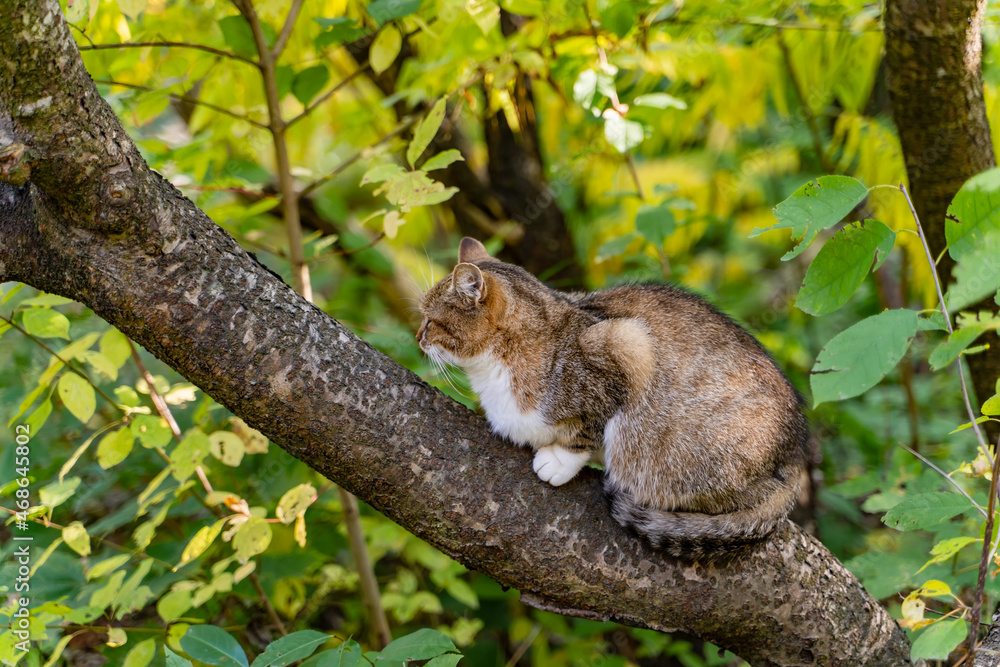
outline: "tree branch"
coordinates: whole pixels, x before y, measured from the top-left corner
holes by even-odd
[[[67,146],[52,140],[41,144],[31,183],[19,188],[0,182],[0,280],[18,280],[83,302],[292,454],[426,541],[470,567],[520,591],[524,600],[541,608],[660,630],[681,629],[733,650],[755,665],[824,664],[906,665],[909,651],[905,636],[888,614],[820,543],[786,521],[773,537],[740,560],[726,565],[699,565],[670,560],[644,546],[609,517],[597,471],[588,470],[572,483],[557,489],[539,481],[531,472],[530,455],[491,435],[483,420],[375,350],[291,290],[170,185],[139,161],[129,173],[144,187],[120,204],[121,233],[92,229],[46,203],[50,196],[34,179],[35,171],[49,177],[93,145]],[[0,87],[16,95],[2,98],[0,128],[25,130],[4,114],[36,99],[38,89],[53,90],[53,111],[81,135],[121,137],[106,149],[114,157],[132,145],[78,63],[62,62],[71,76],[44,67],[20,73],[16,89],[0,76]],[[31,53],[43,62],[73,42],[53,0],[10,0],[0,7],[0,63],[17,62],[18,54]],[[102,203],[106,172],[118,164],[104,153],[89,158],[94,169],[63,196]],[[55,23],[52,31],[40,28],[46,15]],[[75,99],[62,92],[86,93]]]
[[[81,52],[85,51],[130,48],[155,47],[195,49],[203,51],[226,58],[245,63],[259,69],[259,64],[253,60],[222,49],[219,49],[205,45],[194,43],[170,41],[151,41],[147,42],[126,42],[114,44],[101,44],[77,45]]]

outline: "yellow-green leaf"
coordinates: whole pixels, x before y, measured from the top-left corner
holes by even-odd
[[[205,455],[209,453],[211,447],[208,437],[198,429],[192,429],[184,439],[170,453],[172,475],[179,481],[183,481],[189,478],[200,464]]]
[[[264,518],[253,517],[241,526],[233,538],[233,546],[237,555],[241,560],[245,561],[265,551],[270,543],[272,535],[271,527]]]
[[[381,74],[394,62],[400,51],[402,43],[402,37],[396,26],[386,25],[378,34],[371,45],[369,59],[369,63],[373,71],[377,74]]]
[[[406,156],[408,162],[412,167],[427,148],[442,125],[446,110],[446,100],[441,98],[431,110],[418,124],[414,131],[413,137],[407,149]]]
[[[182,553],[181,566],[197,558],[213,543],[220,533],[224,524],[224,520],[218,520],[210,526],[202,527],[189,542]]]
[[[124,460],[132,450],[134,441],[131,431],[127,428],[121,428],[104,436],[98,445],[97,458],[99,465],[106,470],[116,465]]]
[[[156,647],[155,639],[150,638],[141,642],[131,649],[122,663],[123,667],[146,667],[153,659],[155,655]]]
[[[209,436],[210,448],[212,455],[226,465],[235,467],[240,465],[245,452],[245,446],[243,441],[236,435],[230,432],[224,431],[216,431]]]
[[[50,338],[57,337],[69,340],[69,321],[62,313],[46,308],[32,308],[24,312],[21,322],[28,333],[39,338]]]
[[[175,589],[165,594],[158,600],[156,605],[157,611],[164,623],[170,623],[181,617],[184,613],[190,609],[192,605],[191,592],[183,589]]]
[[[303,514],[311,504],[316,495],[316,490],[311,484],[305,483],[297,486],[291,489],[284,494],[280,500],[276,510],[276,517],[286,525],[291,523],[299,516]]]
[[[80,555],[85,556],[89,555],[91,551],[90,544],[90,539],[85,527],[80,521],[75,521],[62,529],[62,538],[66,544]]]
[[[112,362],[117,368],[121,368],[131,356],[131,348],[127,336],[116,329],[109,329],[100,337],[99,348],[100,352]]]
[[[96,396],[93,387],[85,380],[74,373],[66,372],[60,379],[57,387],[60,398],[67,409],[82,423],[86,424],[94,414],[96,407]]]

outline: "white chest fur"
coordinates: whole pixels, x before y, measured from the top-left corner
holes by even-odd
[[[510,370],[501,362],[488,353],[475,358],[463,360],[462,365],[474,390],[479,398],[493,431],[521,445],[529,445],[537,449],[551,444],[556,439],[557,429],[547,423],[539,411],[535,410],[524,412],[519,407],[513,392]]]

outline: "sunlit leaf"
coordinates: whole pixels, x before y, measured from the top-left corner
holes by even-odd
[[[626,153],[640,144],[645,137],[645,130],[642,124],[627,119],[613,109],[606,109],[603,114],[605,120],[604,133],[608,142],[621,153]]]
[[[792,232],[792,241],[800,241],[794,248],[783,256],[781,260],[789,260],[799,255],[813,240],[818,232],[838,224],[867,197],[868,189],[860,182],[847,176],[824,176],[802,186],[787,199],[776,206],[774,212],[779,222],[769,228],[756,228],[749,236],[754,237],[766,231],[789,228]]]
[[[372,44],[369,53],[369,63],[373,71],[377,74],[381,74],[394,62],[400,51],[402,44],[402,37],[398,29],[391,25],[383,28],[378,34]]]
[[[64,541],[68,546],[81,556],[86,556],[91,553],[90,538],[86,529],[81,521],[74,521],[62,529],[61,534]]]
[[[413,137],[407,149],[406,156],[407,161],[411,166],[415,166],[416,162],[436,135],[444,119],[446,110],[446,103],[445,99],[440,99],[421,121],[417,125],[414,130]]]
[[[960,619],[941,620],[927,628],[914,640],[911,650],[911,661],[923,660],[943,660],[967,638],[968,629],[965,621]]]
[[[23,312],[22,321],[24,329],[30,334],[40,338],[63,338],[69,341],[69,320],[60,312],[46,308],[31,308]]]
[[[65,406],[81,423],[86,424],[94,414],[96,407],[96,394],[90,383],[74,373],[69,372],[62,375],[57,387],[60,398]]]
[[[116,465],[124,460],[132,450],[134,442],[132,432],[127,428],[120,428],[102,437],[97,447],[97,457],[99,465],[106,470]]]

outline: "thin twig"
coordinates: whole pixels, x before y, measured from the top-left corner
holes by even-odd
[[[79,370],[68,361],[63,358],[43,342],[7,317],[0,315],[0,320],[6,323],[36,343],[56,359],[61,362],[71,371],[83,379],[102,397],[110,404],[121,412],[126,413],[116,401],[112,399],[96,384],[83,372]]]
[[[939,299],[940,309],[944,316],[945,322],[949,335],[955,333],[945,301],[940,281],[925,234],[908,192],[901,182],[898,188],[903,194],[909,206],[917,228],[918,235],[924,248]],[[970,399],[966,380],[961,358],[956,361],[958,367],[963,397],[971,423],[978,440],[981,449],[987,461],[993,466],[993,457],[977,422],[977,418]]]
[[[279,58],[284,49],[289,38],[302,6],[304,0],[293,0],[281,31],[276,41],[271,50],[271,54],[275,60]]]
[[[259,68],[259,64],[253,60],[228,51],[195,43],[168,41],[152,41],[150,42],[126,42],[114,44],[103,44],[78,45],[79,51],[131,48],[152,47],[183,48],[196,49],[248,64]]]
[[[266,124],[254,120],[244,115],[236,113],[222,107],[206,102],[194,97],[172,93],[168,93],[169,97],[174,100],[201,106],[236,119],[244,121],[259,129],[268,129]],[[108,85],[125,87],[146,92],[154,92],[156,89],[142,85],[114,80],[97,79],[93,83]]]
[[[288,632],[269,599],[266,593],[262,587],[258,576],[255,569],[248,577],[259,596],[272,622],[277,628],[282,636],[286,636]]]
[[[975,500],[949,475],[918,452],[898,441],[897,445],[912,454],[928,466],[937,472],[956,488],[960,493],[966,497],[983,517],[988,519],[986,511],[979,507]]]
[[[514,667],[527,650],[531,645],[541,630],[540,624],[536,623],[532,628],[528,636],[521,643],[518,647],[515,652],[507,662],[505,667]]]

